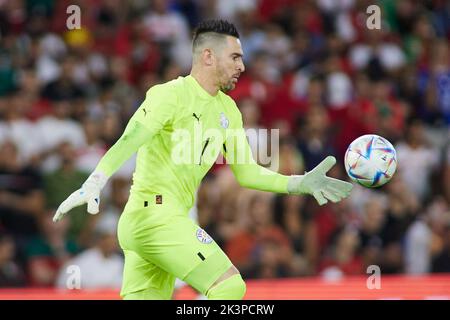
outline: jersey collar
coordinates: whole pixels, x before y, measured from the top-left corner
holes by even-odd
[[[187,75],[189,76],[186,76],[187,81],[196,89],[197,94],[201,96],[202,98],[210,100],[214,99],[219,96],[219,93],[215,96],[210,95],[197,81],[192,75]]]

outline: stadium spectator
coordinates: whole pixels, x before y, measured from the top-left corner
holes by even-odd
[[[69,275],[67,271],[69,266],[74,266],[79,268],[81,290],[83,289],[120,288],[122,280],[123,264],[123,258],[118,253],[118,246],[116,236],[117,222],[114,218],[106,217],[98,221],[95,227],[95,233],[96,241],[93,247],[82,252],[69,261],[60,269],[56,284],[60,288],[66,288]]]
[[[187,21],[185,17],[176,12],[169,9],[168,2],[167,0],[157,0],[152,2],[152,9],[144,18],[144,23],[149,33],[149,36],[163,48],[163,54],[167,54],[166,59],[171,59],[181,66],[183,71],[187,71],[190,66],[190,55],[191,47]]]
[[[51,101],[62,100],[72,100],[78,98],[84,95],[84,89],[74,81],[74,72],[76,67],[75,65],[77,61],[75,57],[68,55],[63,60],[61,63],[61,67],[60,76],[55,80],[47,84],[43,89],[41,93],[42,97],[47,99]]]
[[[431,246],[430,251],[432,262],[432,270],[439,272],[449,272],[448,265],[449,260],[448,241],[448,229],[450,218],[450,208],[448,203],[438,196],[429,206],[428,216],[431,233]]]
[[[287,276],[296,272],[295,259],[290,259],[293,255],[293,248],[289,240],[280,227],[274,223],[271,211],[272,195],[257,192],[249,201],[249,205],[246,219],[247,223],[246,229],[229,239],[225,245],[225,249],[231,260],[239,269],[244,276],[251,277],[265,277],[270,278],[274,277]]]
[[[429,60],[425,68],[419,71],[418,82],[419,80],[418,88],[423,98],[424,102],[421,109],[419,111],[421,116],[429,122],[438,125],[444,124],[448,127],[450,123],[450,104],[449,100],[450,94],[450,86],[449,82],[450,72],[450,52],[448,41],[440,39],[435,41],[429,46],[433,49],[429,54]]]
[[[256,10],[252,9],[246,10],[241,10],[237,13],[237,17],[236,17],[238,25],[239,25],[240,39],[242,43],[243,50],[245,53],[243,58],[245,64],[249,64],[252,62],[254,54],[259,51],[260,51],[263,46],[265,39],[265,33],[258,28],[258,19]]]
[[[236,101],[249,97],[253,99],[260,105],[261,111],[261,123],[266,127],[270,128],[273,121],[274,121],[280,118],[277,114],[277,109],[272,105],[276,100],[280,84],[280,70],[278,70],[270,63],[270,55],[265,51],[259,51],[254,54],[252,63],[249,68],[242,76],[239,81],[239,85],[234,90],[230,91],[230,96]]]
[[[93,118],[87,116],[83,118],[82,122],[85,138],[86,136],[86,145],[82,147],[77,149],[75,163],[76,169],[82,172],[89,173],[95,168],[96,164],[106,151],[105,149],[103,140],[100,139],[101,134],[100,129],[101,129],[98,125],[98,121],[94,118]]]
[[[410,274],[426,274],[431,271],[432,257],[431,250],[432,232],[428,223],[428,217],[426,213],[419,215],[419,218],[414,221],[408,229],[405,235],[405,244],[404,255],[405,273]]]
[[[319,273],[325,278],[329,278],[334,279],[334,277],[340,277],[344,275],[353,275],[360,274],[364,272],[362,260],[358,253],[358,249],[360,244],[357,230],[350,227],[345,227],[339,230],[334,234],[331,246],[328,252],[325,253],[325,256],[322,260],[319,266]]]
[[[80,123],[74,120],[70,119],[73,110],[71,102],[67,100],[54,101],[52,105],[53,110],[52,114],[43,117],[38,120],[36,124],[38,128],[42,138],[41,144],[43,149],[41,153],[41,168],[43,172],[50,172],[56,170],[61,164],[61,158],[58,152],[59,145],[65,142],[69,142],[76,148],[83,147],[86,143],[83,129]]]
[[[37,165],[39,156],[42,151],[41,140],[41,135],[35,123],[26,118],[27,112],[31,106],[28,98],[24,91],[17,90],[10,93],[6,99],[4,108],[2,111],[3,118],[0,122],[0,142],[10,140],[17,146],[18,156],[18,161],[22,164],[26,165],[32,162]]]
[[[27,284],[26,279],[25,272],[15,260],[15,246],[14,242],[12,238],[6,234],[2,232],[0,235],[0,288],[15,287],[25,287]]]
[[[96,222],[100,224],[102,219],[110,219],[117,223],[128,199],[129,193],[129,189],[131,182],[130,177],[118,176],[111,180],[110,185],[111,189],[110,193],[109,200],[103,211],[103,216],[97,217],[100,221]]]
[[[110,65],[111,73],[111,77],[115,80],[112,86],[111,93],[111,100],[116,102],[119,105],[122,122],[130,117],[138,107],[137,98],[137,93],[131,82],[132,78],[132,70],[130,60],[124,57],[116,56],[111,59]],[[176,78],[176,76],[171,76],[170,79]]]
[[[69,142],[64,142],[59,145],[58,154],[61,158],[61,165],[55,170],[46,174],[44,177],[44,187],[48,208],[56,208],[66,197],[72,193],[74,187],[83,183],[88,176],[88,174],[82,171],[77,170],[75,166],[76,155],[76,151],[73,146]],[[89,232],[90,232],[89,224],[90,216],[85,214],[85,208],[79,208],[69,217],[70,221],[70,224],[68,232],[68,236],[76,240],[81,247],[88,245]]]
[[[400,101],[391,93],[392,89],[391,81],[385,79],[383,80],[375,80],[371,81],[372,93],[371,99],[373,103],[374,111],[370,113],[373,114],[372,121],[376,122],[376,133],[392,141],[396,141],[404,130],[405,118],[410,107],[404,103]]]
[[[283,137],[283,133],[280,129],[280,133],[279,150],[278,155],[274,153],[276,151],[271,149],[273,158],[278,156],[278,166],[274,168],[279,172],[288,175],[294,174],[297,172],[304,172],[305,166],[303,156],[300,151],[296,148],[295,139],[288,137]],[[272,160],[272,168],[273,166],[273,162],[277,160],[276,158]],[[283,127],[282,126],[281,122],[279,127]]]
[[[445,242],[441,252],[435,256],[432,262],[432,272],[442,272],[440,273],[446,272],[446,273],[450,272],[450,225],[447,225],[445,230],[444,239]]]
[[[400,243],[402,242],[402,238],[412,221],[414,221],[417,217],[418,212],[421,208],[418,200],[402,179],[395,176],[386,187],[387,199],[385,223],[382,231],[383,245],[386,246],[393,242]]]
[[[348,107],[352,100],[353,96],[353,84],[350,78],[344,69],[340,57],[336,54],[332,54],[324,61],[326,73],[326,77],[325,81],[326,85],[326,99],[327,105],[331,110],[335,112]]]
[[[28,105],[26,109],[26,113],[25,116],[30,120],[34,122],[38,119],[46,115],[51,114],[52,110],[49,102],[41,97],[41,88],[42,84],[40,80],[38,79],[37,74],[34,68],[29,66],[20,71],[18,87],[19,86],[22,96],[24,96],[26,101]]]
[[[423,120],[415,117],[410,119],[406,129],[405,141],[397,144],[396,147],[398,162],[403,164],[399,168],[398,174],[411,191],[412,191],[419,201],[424,201],[430,195],[431,189],[431,184],[430,177],[432,173],[437,167],[439,163],[439,152],[427,143],[425,135]]]
[[[119,113],[110,109],[109,111],[105,112],[100,125],[101,139],[105,142],[105,146],[107,149],[115,143],[119,137],[121,133],[120,129],[122,124]]]
[[[299,129],[300,131],[300,135],[298,139],[298,147],[305,161],[305,168],[307,171],[313,168],[323,159],[325,154],[334,154],[334,150],[329,141],[329,127],[330,121],[327,113],[324,107],[320,105],[315,105],[310,107],[304,118],[302,118],[302,123]]]
[[[386,39],[386,33],[385,29],[378,30],[376,29],[370,30],[367,28],[363,34],[364,40],[352,46],[349,53],[350,63],[355,70],[367,69],[369,73],[373,77],[379,78],[384,73],[395,73],[405,64],[406,60],[405,56],[400,46],[393,42]]]
[[[446,154],[444,153],[445,160],[444,161],[444,168],[443,181],[444,195],[446,198],[448,203],[450,203],[450,143],[449,143],[446,148]],[[448,136],[450,142],[450,132]]]
[[[18,157],[18,151],[16,145],[10,141],[5,141],[0,146],[0,226],[12,236],[17,246],[19,262],[24,264],[24,249],[27,241],[38,233],[38,223],[39,217],[42,213],[45,203],[45,197],[42,188],[42,178],[40,173],[33,168],[25,164],[20,163]]]
[[[121,106],[118,101],[113,99],[114,79],[110,78],[103,78],[102,80],[98,81],[99,85],[99,89],[98,98],[90,102],[88,106],[88,110],[87,114],[89,117],[101,119],[105,117],[108,113],[117,113],[119,116],[121,112]]]
[[[371,198],[365,205],[364,211],[362,215],[359,230],[360,252],[365,268],[371,265],[380,265],[383,252],[383,244],[382,231],[383,227],[386,222],[386,209],[382,203],[376,198]]]
[[[309,211],[305,207],[305,199],[299,197],[285,196],[277,196],[274,205],[275,221],[283,230],[289,239],[294,250],[293,254],[298,264],[298,271],[299,275],[310,275],[315,273],[314,264],[317,260],[318,250],[317,234],[316,233],[317,227],[314,220],[308,215]]]
[[[60,268],[74,255],[78,252],[78,247],[74,240],[67,236],[70,220],[68,218],[64,223],[58,224],[53,224],[52,217],[54,214],[54,210],[47,210],[41,217],[39,222],[40,230],[40,234],[29,241],[26,248],[27,266],[29,277],[29,282],[31,286],[40,287],[53,287]]]
[[[267,129],[265,135],[264,129],[259,124],[260,115],[260,111],[259,107],[257,103],[254,99],[249,98],[245,98],[239,102],[239,107],[241,111],[245,130],[247,135],[254,159],[260,164],[264,166],[268,166],[270,161],[268,151],[270,147],[268,144],[269,142]]]

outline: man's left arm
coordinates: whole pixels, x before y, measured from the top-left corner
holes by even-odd
[[[286,176],[272,171],[257,164],[253,158],[251,149],[248,143],[244,129],[240,126],[227,139],[223,147],[224,155],[234,174],[240,185],[244,187],[258,190],[278,193],[293,194],[309,194],[315,197],[319,205],[327,204],[328,200],[334,202],[338,202],[349,195],[353,187],[351,183],[343,181],[326,176],[326,174],[336,162],[335,157],[329,156],[325,159],[316,167],[303,175]]]
[[[251,149],[248,143],[244,129],[240,129],[233,130],[223,147],[224,149],[223,153],[233,173],[240,185],[247,188],[270,192],[283,193],[289,193],[287,188],[289,177],[270,170],[256,163],[253,157]]]

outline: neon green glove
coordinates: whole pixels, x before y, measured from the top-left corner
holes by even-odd
[[[289,178],[287,187],[289,194],[310,194],[315,198],[319,205],[325,205],[329,200],[336,203],[344,198],[348,197],[353,187],[351,183],[328,177],[326,174],[336,162],[336,160],[333,156],[329,156],[312,170],[302,175],[294,175]]]
[[[61,203],[56,212],[53,218],[53,221],[56,222],[60,220],[65,214],[75,207],[79,206],[83,204],[87,203],[87,211],[91,214],[96,214],[99,212],[100,196],[101,189],[103,188],[106,183],[108,179],[106,175],[99,171],[94,171],[83,184],[81,188],[72,193],[66,200]]]

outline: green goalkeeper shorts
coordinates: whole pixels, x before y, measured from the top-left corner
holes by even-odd
[[[144,291],[152,292],[152,296],[162,299],[171,299],[174,288],[175,279],[178,278],[186,282],[201,293],[205,294],[215,281],[231,267],[232,263],[213,239],[193,221],[189,217],[186,209],[170,203],[158,204],[153,201],[134,200],[130,199],[120,218],[118,228],[118,235],[119,243],[124,253],[125,259],[121,296]]]

